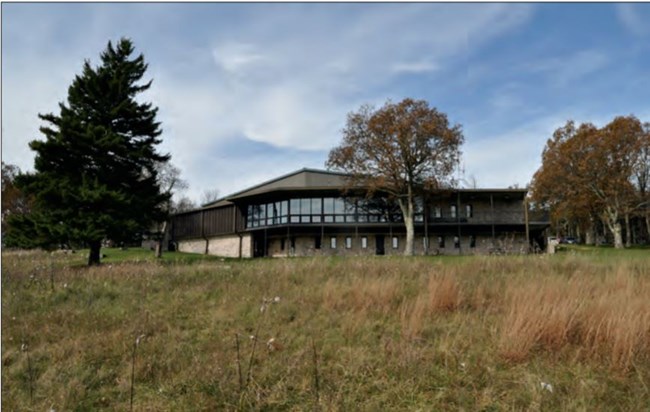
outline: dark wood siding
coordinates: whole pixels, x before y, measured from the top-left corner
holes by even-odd
[[[230,204],[229,206],[206,210],[204,212],[204,225],[205,235],[208,236],[219,235],[232,233],[244,229],[242,224],[240,228],[240,223],[243,223],[243,219],[239,210],[236,206]]]
[[[173,229],[173,239],[196,238],[202,237],[201,224],[201,211],[195,211],[197,212],[192,212],[174,216],[172,221]]]
[[[174,216],[173,221],[173,233],[174,239],[193,238],[231,234],[235,233],[244,229],[244,219],[239,208],[234,205],[220,207],[211,209],[205,209]]]

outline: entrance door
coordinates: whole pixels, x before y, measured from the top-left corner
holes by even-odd
[[[376,255],[383,255],[385,254],[384,243],[384,236],[382,235],[378,235],[375,237],[376,241]]]
[[[267,244],[266,239],[263,233],[253,235],[253,257],[265,257],[267,254]]]

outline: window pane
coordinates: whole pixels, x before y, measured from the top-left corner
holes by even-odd
[[[310,223],[310,215],[302,215],[300,218],[300,222],[303,223]]]
[[[321,223],[321,216],[319,215],[312,215],[312,223]]]
[[[398,237],[394,237],[396,236],[392,237],[392,245],[393,249],[397,249],[399,246],[399,241]]]
[[[300,199],[300,214],[304,215],[308,215],[311,214],[311,208],[310,199]]]
[[[326,216],[324,216],[324,222],[327,223],[332,223],[334,221],[334,217],[330,215]]]
[[[334,212],[334,199],[332,198],[324,198],[323,201],[324,205],[323,209],[323,213],[328,214],[333,214]]]
[[[337,245],[336,244],[336,239],[337,241],[336,237],[331,237],[330,240],[330,248],[335,249],[336,249]]]
[[[345,199],[344,202],[344,213],[347,214],[352,215],[356,213],[356,206],[353,199]]]
[[[472,205],[468,204],[466,206],[466,216],[469,217],[473,217],[473,210]]]
[[[288,214],[288,201],[286,200],[281,202],[281,216],[287,216]]]
[[[319,198],[312,198],[311,201],[311,214],[314,215],[320,215],[322,212],[322,205],[321,207],[322,200]]]
[[[334,201],[334,213],[337,214],[343,214],[345,209],[345,203],[343,199],[341,198],[335,198]]]
[[[345,242],[346,248],[349,249],[352,247],[352,238],[350,237],[346,237]]]
[[[340,223],[344,222],[344,216],[342,215],[336,215],[335,218],[335,222],[340,222]]]
[[[445,238],[443,236],[439,236],[438,239],[438,244],[439,248],[445,248]]]
[[[295,215],[301,214],[300,213],[300,199],[291,199],[290,202],[290,214]]]
[[[367,247],[367,236],[366,238],[365,236],[361,238],[361,248],[366,249]]]
[[[452,218],[456,218],[457,214],[456,216],[457,209],[456,205],[451,205],[450,208],[450,213]]]

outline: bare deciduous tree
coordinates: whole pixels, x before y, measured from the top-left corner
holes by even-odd
[[[213,202],[219,199],[220,193],[218,189],[207,189],[202,193],[200,203],[201,205],[205,205]]]

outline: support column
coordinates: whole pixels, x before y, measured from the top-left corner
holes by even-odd
[[[457,193],[457,208],[456,212],[457,216],[457,234],[459,242],[458,255],[462,254],[462,240],[461,235],[460,216],[461,212],[460,201],[460,190],[458,190]]]
[[[494,248],[495,244],[495,224],[494,207],[493,194],[490,194],[491,215],[491,220],[492,240],[492,245]]]
[[[529,226],[528,205],[528,200],[526,196],[525,195],[523,204],[524,206],[525,227],[526,243],[526,252],[528,253],[530,250],[530,237]]]

